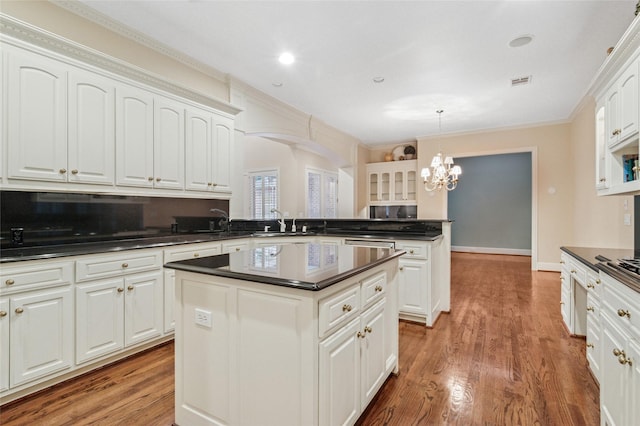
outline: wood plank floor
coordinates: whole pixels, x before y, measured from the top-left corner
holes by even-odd
[[[359,425],[599,425],[599,390],[587,370],[584,339],[571,338],[562,325],[559,306],[560,286],[558,273],[530,271],[530,257],[468,254],[452,254],[452,313],[441,317],[433,329],[407,322],[400,322],[400,376],[389,378],[369,409],[359,420]],[[4,426],[17,425],[171,425],[173,421],[173,344],[169,343],[127,360],[54,387],[40,394],[0,407],[0,424]]]

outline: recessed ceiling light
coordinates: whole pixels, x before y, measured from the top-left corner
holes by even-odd
[[[271,84],[275,87],[282,87],[283,85],[283,83],[281,82],[274,82]]]
[[[510,41],[509,44],[510,47],[520,47],[529,44],[533,39],[533,35],[524,35],[516,38]]]
[[[374,77],[373,80],[374,83],[381,83],[385,81],[384,77]]]
[[[283,52],[279,57],[279,62],[285,65],[289,65],[293,63],[295,60],[294,56],[289,52]]]

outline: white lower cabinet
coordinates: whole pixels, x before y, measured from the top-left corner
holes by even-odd
[[[10,348],[10,333],[9,300],[0,298],[0,347],[3,348],[0,352],[0,392],[3,392],[9,389],[9,381],[10,365],[9,352],[6,348]]]
[[[154,271],[83,284],[76,285],[76,360],[78,364],[97,358],[161,335],[164,331],[163,318],[163,297],[162,272]]]
[[[428,316],[428,308],[429,304],[428,297],[428,292],[429,288],[425,283],[428,278],[428,264],[423,261],[412,259],[405,259],[401,258],[399,264],[399,307],[401,314],[401,318],[412,319],[420,316],[430,323]]]
[[[9,339],[9,346],[3,346],[2,355],[2,363],[3,367],[9,366],[9,387],[16,387],[43,377],[62,371],[70,369],[73,365],[73,316],[72,312],[73,298],[70,286],[15,294],[3,300],[3,305],[8,308],[7,315],[1,317],[2,322],[8,319]],[[4,334],[7,327],[3,325],[2,330]],[[3,334],[2,341],[7,340]]]
[[[601,311],[602,339],[602,355],[600,387],[601,425],[606,426],[636,425],[640,423],[640,410],[638,409],[640,397],[640,330],[638,317],[640,317],[640,294],[602,272],[599,275],[604,285]]]

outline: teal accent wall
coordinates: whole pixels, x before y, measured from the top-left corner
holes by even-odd
[[[531,152],[459,158],[454,158],[455,163],[460,165],[463,171],[457,188],[448,193],[448,218],[454,220],[452,228],[452,246],[487,248],[501,248],[527,250],[531,250],[532,192],[532,167]]]

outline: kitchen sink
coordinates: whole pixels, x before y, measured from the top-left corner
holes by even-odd
[[[268,231],[270,232],[256,232],[250,235],[252,237],[277,237],[304,236],[311,236],[316,234],[307,232],[306,233],[298,232],[272,232]]]

